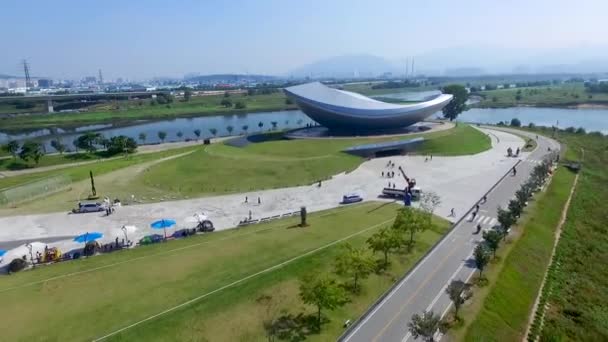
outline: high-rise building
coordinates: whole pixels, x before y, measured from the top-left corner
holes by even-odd
[[[53,80],[47,79],[39,79],[38,82],[38,87],[41,88],[50,88],[53,84]]]

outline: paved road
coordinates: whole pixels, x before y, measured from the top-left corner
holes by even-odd
[[[445,315],[452,304],[445,293],[445,288],[452,279],[468,280],[476,271],[472,255],[474,248],[482,239],[481,234],[473,234],[480,223],[485,230],[497,223],[496,214],[497,206],[505,207],[521,184],[527,179],[534,166],[541,162],[548,153],[547,148],[554,150],[559,149],[559,144],[552,140],[538,136],[538,147],[517,165],[517,176],[508,175],[488,194],[486,203],[481,204],[479,213],[472,221],[469,213],[418,265],[409,275],[405,278],[341,340],[350,342],[389,341],[404,341],[413,340],[407,328],[413,314],[428,310]]]

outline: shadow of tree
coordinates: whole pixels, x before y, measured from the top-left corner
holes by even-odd
[[[315,315],[299,313],[298,315],[286,314],[281,316],[270,322],[265,323],[265,330],[269,336],[273,336],[280,340],[293,342],[304,341],[309,336],[313,334],[318,334],[320,328],[317,321],[317,317]],[[321,325],[326,323],[329,321],[324,317],[322,317]]]

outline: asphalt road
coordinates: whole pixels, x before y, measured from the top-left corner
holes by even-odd
[[[541,162],[548,153],[548,146],[553,150],[559,149],[559,144],[552,140],[538,136],[538,147],[517,165],[517,176],[507,175],[488,193],[486,202],[480,204],[479,213],[472,221],[470,211],[465,217],[389,294],[351,329],[341,340],[350,342],[389,341],[410,341],[414,340],[407,328],[413,314],[420,313],[425,310],[434,312],[444,316],[452,305],[444,289],[450,281],[456,279],[467,281],[476,271],[472,255],[474,248],[482,239],[482,234],[475,234],[477,224],[481,224],[483,229],[487,229],[497,224],[496,213],[498,206],[505,207],[523,182],[527,180],[534,166]],[[517,132],[535,138],[535,134]]]

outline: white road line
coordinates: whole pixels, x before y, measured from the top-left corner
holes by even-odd
[[[480,223],[480,222],[484,216],[481,216],[481,215],[477,217],[476,222],[479,223]]]
[[[496,218],[492,218],[490,222],[489,223],[490,226],[493,226],[496,222]]]
[[[187,301],[141,320],[112,332],[108,334],[93,340],[93,342],[101,341],[146,322],[193,303],[221,291],[239,284],[257,276],[275,270],[295,261],[342,242],[385,224],[393,221],[395,219],[390,219],[374,225],[352,234],[302,254],[270,267],[240,279]]]
[[[415,274],[418,269],[426,262],[427,262],[434,253],[439,250],[442,245],[458,230],[458,226],[455,226],[438,245],[434,247],[428,255],[402,280],[400,284],[393,289],[364,319],[361,323],[357,324],[356,328],[347,336],[345,337],[344,341],[347,341],[358,332],[375,313],[401,288],[407,281],[411,276]]]

